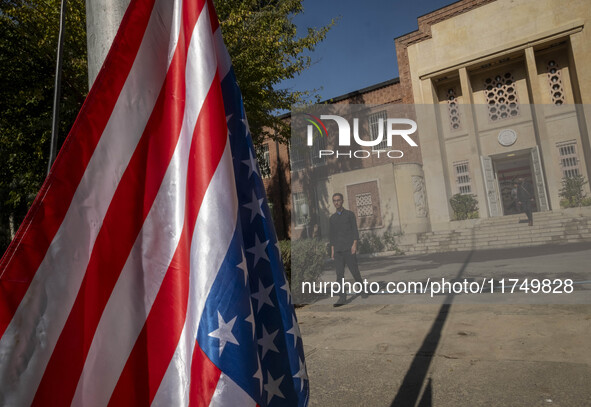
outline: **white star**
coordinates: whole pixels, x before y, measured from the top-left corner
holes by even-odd
[[[219,311],[218,312],[218,328],[207,335],[219,339],[219,355],[220,357],[225,346],[228,341],[236,345],[240,345],[232,333],[232,329],[237,317],[236,315],[232,320],[227,323],[224,321]]]
[[[306,371],[306,367],[302,362],[302,361],[299,357],[299,371],[292,377],[300,379],[301,386],[301,390],[299,391],[303,391],[304,384],[304,380],[308,380],[308,376]]]
[[[253,376],[255,378],[259,379],[260,383],[260,394],[262,394],[263,386],[263,378],[262,371],[261,367],[260,360],[257,353],[257,359],[258,369]]]
[[[297,343],[297,337],[301,338],[301,335],[298,324],[296,320],[295,315],[292,315],[292,328],[286,332],[286,333],[290,334],[294,336],[294,348],[296,347]]]
[[[269,240],[262,242],[259,240],[258,235],[255,234],[255,246],[252,247],[248,249],[247,248],[247,252],[251,253],[255,256],[254,260],[253,267],[256,267],[256,265],[261,258],[265,260],[269,261],[269,259],[266,253],[266,248],[269,242]]]
[[[289,283],[286,281],[284,285],[279,288],[283,289],[286,293],[287,297],[287,300],[288,304],[291,304],[291,294],[290,290]]]
[[[228,126],[229,121],[233,115],[234,114],[231,114],[226,116],[227,130],[227,136],[229,137],[231,134],[229,124]]]
[[[264,385],[264,387],[267,392],[267,405],[275,395],[279,397],[285,398],[279,387],[284,377],[283,375],[278,379],[274,380],[269,371],[268,370],[268,375],[267,384]]]
[[[274,284],[271,284],[269,287],[265,288],[259,279],[259,288],[257,293],[251,294],[251,296],[257,300],[257,312],[260,312],[261,308],[265,303],[273,307],[274,307],[273,303],[269,296],[270,293],[273,288]]]
[[[246,130],[246,135],[247,137],[250,132],[250,130],[248,122],[246,117],[242,118],[241,120],[245,126]]]
[[[279,353],[277,348],[274,343],[274,340],[279,330],[277,330],[273,333],[269,334],[263,324],[263,337],[257,341],[258,345],[262,346],[262,354],[261,359],[265,359],[264,358],[266,354],[269,350]]]
[[[260,178],[260,175],[257,166],[257,162],[253,156],[252,152],[249,148],[249,159],[245,160],[241,160],[243,164],[249,167],[249,173],[248,178],[250,178],[254,171]]]
[[[236,267],[240,269],[244,272],[245,284],[245,286],[248,282],[248,274],[246,258],[245,259],[244,251],[241,251],[242,259],[241,263],[239,263]]]
[[[262,205],[264,201],[264,198],[258,199],[257,199],[255,191],[252,191],[252,200],[250,203],[242,205],[242,206],[248,208],[251,212],[251,216],[250,220],[251,224],[252,222],[258,213],[261,217],[265,218],[265,216],[263,212]]]
[[[254,314],[251,301],[249,301],[250,308],[250,312],[249,316],[244,320],[252,324],[253,336],[253,340],[255,336],[255,325]]]

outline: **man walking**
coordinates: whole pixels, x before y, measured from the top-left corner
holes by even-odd
[[[525,213],[528,219],[528,225],[533,227],[533,223],[532,206],[534,201],[534,197],[532,185],[523,178],[519,178],[519,185],[517,189],[517,203]]]
[[[329,222],[331,257],[335,262],[337,282],[341,282],[344,278],[344,268],[346,264],[355,281],[362,283],[362,279],[359,271],[356,257],[357,247],[359,236],[355,214],[351,211],[347,210],[343,207],[343,195],[340,193],[334,193],[332,198],[336,211],[330,218]],[[346,300],[346,293],[341,293],[338,303],[343,304]]]

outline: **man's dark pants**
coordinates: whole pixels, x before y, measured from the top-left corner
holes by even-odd
[[[341,282],[344,277],[344,268],[346,264],[350,272],[354,278],[356,282],[363,282],[358,267],[356,255],[351,253],[349,249],[349,251],[335,251],[334,258],[336,269],[337,282]],[[340,296],[339,302],[342,302],[346,300],[346,296],[343,292]]]
[[[529,200],[522,202],[522,211],[526,214],[527,218],[530,223],[533,223],[532,212],[532,202]]]

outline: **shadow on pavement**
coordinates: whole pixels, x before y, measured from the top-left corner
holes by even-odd
[[[372,272],[372,277],[390,276],[394,273],[413,273],[419,271],[432,269],[443,265],[461,263],[467,254],[472,252],[471,263],[477,263],[503,259],[509,264],[511,259],[519,259],[565,253],[577,252],[591,249],[591,242],[576,243],[533,246],[527,247],[489,249],[482,249],[470,251],[459,251],[425,254],[405,256],[391,256],[360,259],[359,265],[362,272]],[[409,261],[414,261],[414,264],[409,264]],[[329,270],[329,266],[324,269]]]
[[[441,338],[441,334],[449,313],[454,295],[453,293],[447,295],[445,302],[441,307],[429,332],[426,336],[422,344],[413,360],[393,401],[390,407],[397,407],[406,406],[413,407],[417,405],[420,407],[430,407],[432,398],[431,379],[428,379],[425,386],[425,381],[429,368],[438,346]],[[462,277],[468,265],[471,261],[474,251],[469,251],[456,278]],[[421,398],[421,390],[425,388]]]

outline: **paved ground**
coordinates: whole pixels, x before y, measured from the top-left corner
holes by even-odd
[[[577,285],[577,296],[558,304],[516,304],[510,295],[498,299],[505,304],[459,304],[460,296],[439,296],[440,304],[425,304],[426,299],[406,297],[407,303],[393,304],[389,295],[349,298],[349,304],[333,308],[334,299],[325,299],[297,309],[306,353],[311,397],[309,406],[591,406],[591,302],[588,295],[591,285],[586,282],[590,272],[591,246],[578,244],[565,246],[499,250],[404,257],[386,257],[361,260],[361,269],[364,277],[376,281],[391,281],[410,271],[413,279],[429,278],[429,274],[454,276],[481,275],[499,277],[569,277],[584,283]],[[334,274],[328,273],[322,277],[330,280]]]

